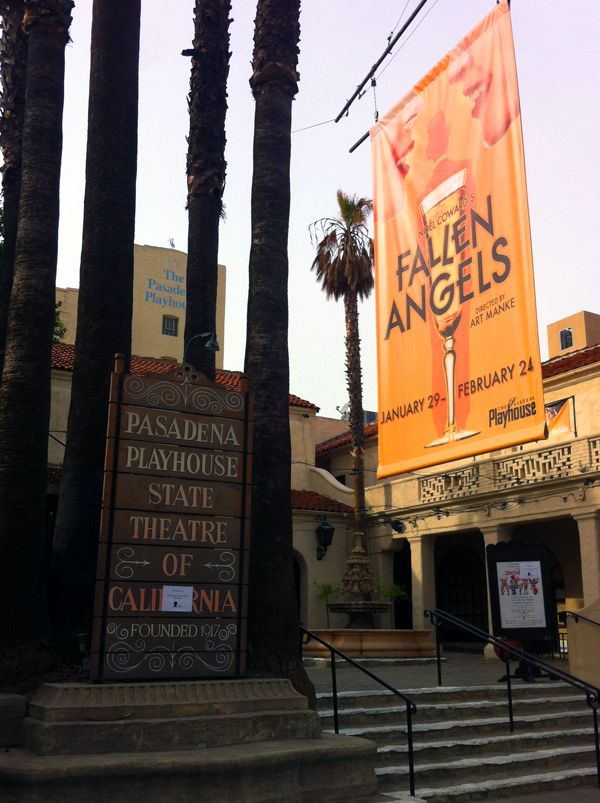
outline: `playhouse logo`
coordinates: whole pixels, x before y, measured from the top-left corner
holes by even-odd
[[[537,411],[536,402],[533,398],[520,401],[515,397],[508,402],[508,404],[501,407],[493,408],[488,410],[488,419],[490,428],[495,426],[505,428],[508,423],[535,416]]]

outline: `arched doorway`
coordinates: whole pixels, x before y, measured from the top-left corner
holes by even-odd
[[[437,607],[442,610],[484,631],[488,632],[488,606],[486,576],[484,564],[479,555],[471,548],[463,545],[457,545],[448,551],[440,563],[437,579]],[[440,634],[441,640],[450,643],[476,641],[461,629],[443,623]]]
[[[394,584],[404,587],[408,595],[408,599],[404,600],[398,600],[394,602],[394,621],[396,629],[412,629],[413,625],[412,598],[412,582],[411,549],[409,541],[405,540],[403,547],[399,551],[394,553],[393,560],[393,580]]]

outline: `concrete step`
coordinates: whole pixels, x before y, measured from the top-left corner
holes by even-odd
[[[374,746],[368,742],[324,735],[322,739],[256,743],[217,748],[160,752],[117,753],[77,756],[38,756],[23,748],[0,751],[0,800],[4,803],[59,803],[164,803],[171,800],[180,803],[197,803],[201,800],[222,803],[303,803],[310,800],[320,803],[333,803],[377,794],[377,782],[373,770]]]
[[[548,749],[445,761],[415,764],[416,784],[432,786],[450,785],[467,777],[488,779],[492,778],[515,777],[519,775],[541,774],[548,770],[584,768],[592,766],[595,762],[595,747],[593,741],[589,745],[573,745]],[[400,765],[380,767],[375,770],[382,789],[387,785],[393,784],[395,788],[404,791],[408,788],[409,771],[407,760]]]
[[[509,734],[508,716],[467,719],[460,717],[460,712],[456,712],[459,718],[441,721],[419,722],[415,717],[413,721],[413,732],[415,740],[422,742],[476,738],[489,735]],[[580,710],[529,715],[523,716],[515,713],[514,721],[516,732],[527,732],[552,729],[565,730],[569,728],[578,728],[587,727],[592,721],[591,711],[587,707]],[[350,736],[359,736],[370,739],[379,744],[404,744],[406,740],[406,723],[401,721],[396,724],[366,725],[340,728],[340,734]],[[330,727],[323,732],[333,732]]]
[[[446,703],[421,703],[412,722],[438,721],[448,718],[453,719],[464,716],[470,719],[507,715],[508,709],[508,701],[506,697],[502,699],[482,700],[464,702],[459,700]],[[393,723],[406,718],[406,705],[402,703],[394,705],[364,706],[338,710],[340,727],[346,727],[379,723]],[[538,713],[542,714],[550,709],[554,712],[579,710],[587,707],[586,698],[581,694],[579,698],[569,694],[560,696],[556,695],[551,696],[525,697],[513,701],[513,711],[524,715]],[[325,709],[318,712],[324,727],[331,726],[333,722],[333,709]]]
[[[543,680],[532,684],[514,681],[512,686],[515,733],[509,731],[507,690],[505,684],[471,687],[455,686],[402,690],[418,706],[412,719],[417,798],[432,803],[452,803],[569,787],[596,781],[596,764],[592,713],[581,691],[563,682]],[[387,689],[340,692],[338,696],[340,734],[371,739],[377,743],[376,770],[380,792],[390,800],[407,800],[409,780],[405,703]],[[318,697],[318,711],[324,731],[333,731],[332,693],[320,693]]]
[[[123,719],[115,721],[44,721],[28,716],[23,721],[26,746],[39,756],[76,756],[109,753],[159,752],[226,747],[232,745],[263,741],[279,743],[286,740],[318,739],[320,732],[318,717],[311,710],[271,711],[177,718],[143,719]]]
[[[522,751],[540,749],[550,749],[572,745],[584,745],[593,744],[593,727],[568,730],[545,731],[526,733],[512,733],[472,739],[446,740],[427,742],[414,742],[415,763],[424,763],[452,759],[505,754],[515,751]],[[377,747],[377,765],[381,767],[401,764],[406,761],[408,750],[407,745],[388,744]]]
[[[426,703],[461,701],[467,702],[492,699],[507,700],[506,684],[502,684],[474,687],[438,687],[400,690],[417,704]],[[391,692],[385,689],[365,691],[346,691],[338,692],[338,706],[339,710],[348,708],[391,705],[399,705],[399,698]],[[571,695],[578,698],[582,697],[582,693],[567,683],[544,681],[531,684],[513,680],[512,691],[514,700],[539,696],[550,697]],[[316,694],[318,710],[332,710],[333,695],[330,691]]]
[[[597,784],[597,772],[595,766],[561,770],[503,778],[483,779],[476,782],[466,781],[450,786],[435,787],[421,784],[416,787],[416,799],[423,799],[430,803],[463,803],[487,798],[506,797],[545,791],[566,789],[586,784]],[[405,800],[406,792],[391,792],[384,792],[390,801],[397,800]],[[535,803],[535,797],[531,802]]]

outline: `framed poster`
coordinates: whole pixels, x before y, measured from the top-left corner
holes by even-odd
[[[493,634],[498,637],[515,638],[521,640],[547,635],[553,632],[555,620],[552,587],[547,549],[542,545],[525,542],[511,541],[487,546],[487,556],[490,602],[492,617]]]
[[[571,396],[567,398],[545,404],[545,414],[548,431],[548,438],[555,440],[563,440],[568,438],[577,437],[576,419],[575,410],[575,397]]]

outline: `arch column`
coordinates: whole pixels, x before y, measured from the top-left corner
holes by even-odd
[[[578,527],[580,546],[582,582],[583,588],[584,604],[585,608],[600,597],[600,511],[596,510],[588,513],[573,515]]]
[[[413,609],[413,629],[431,629],[431,621],[424,617],[424,610],[436,608],[434,549],[436,536],[426,535],[407,535],[411,550],[412,599]]]
[[[488,632],[493,635],[492,624],[492,617],[490,601],[491,596],[490,591],[490,577],[488,572],[487,557],[487,547],[490,543],[494,545],[503,542],[509,542],[514,525],[503,523],[496,523],[494,524],[480,526],[479,529],[482,534],[484,540],[486,581],[487,581],[488,611]],[[489,659],[497,660],[492,645],[488,644],[484,650],[484,656]]]

